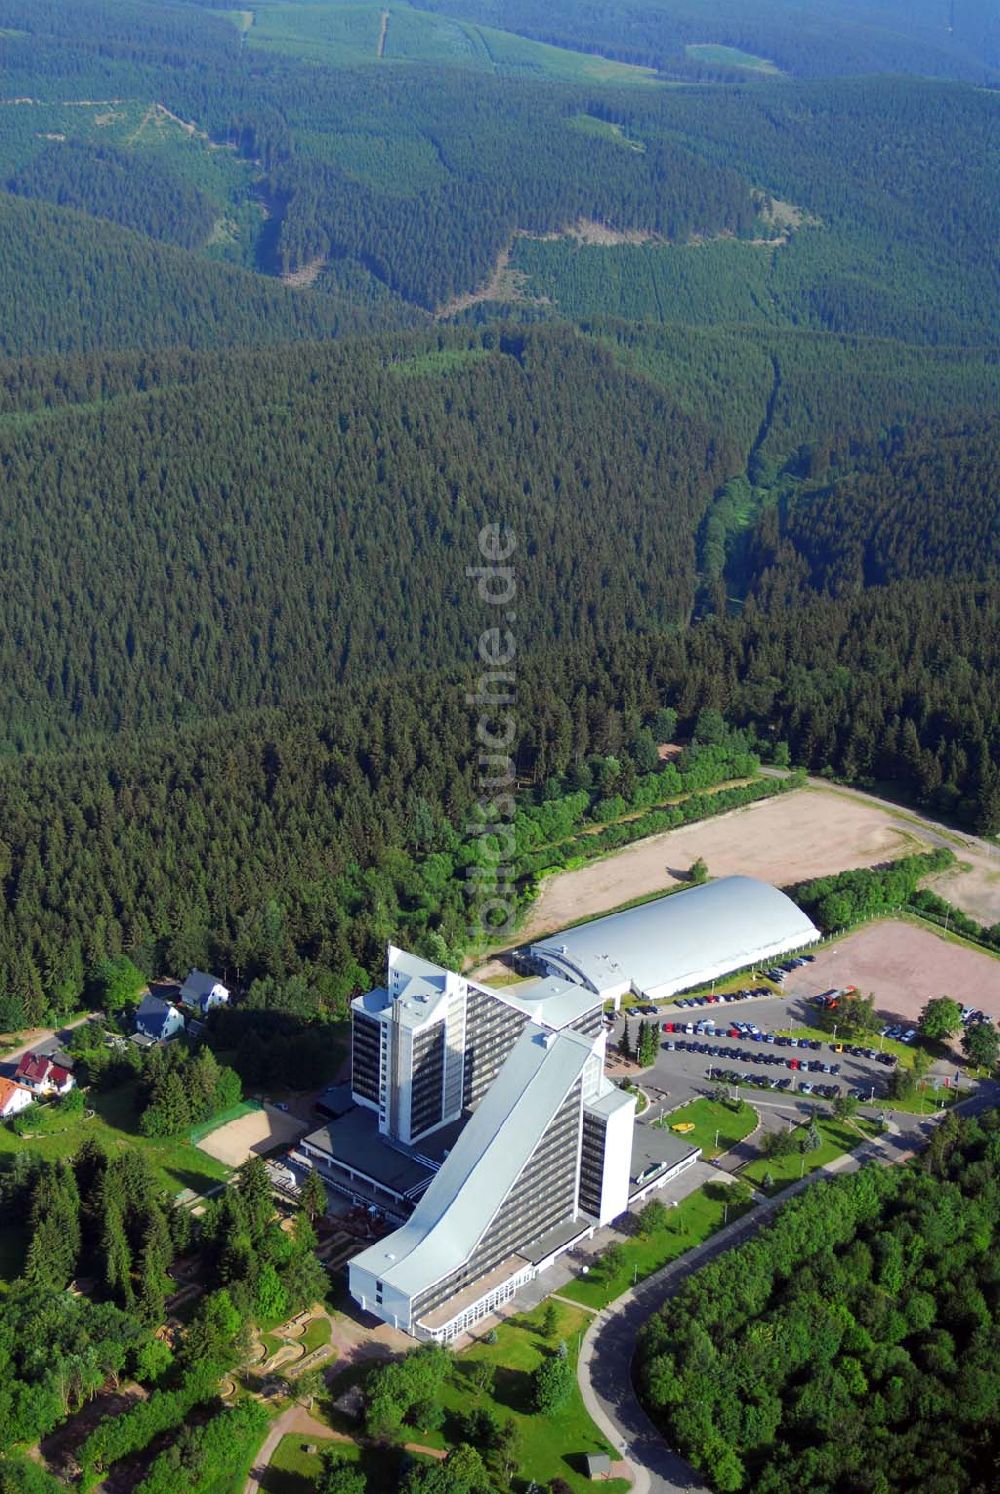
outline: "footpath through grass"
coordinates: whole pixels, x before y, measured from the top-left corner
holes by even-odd
[[[714,1158],[729,1150],[753,1131],[758,1121],[757,1112],[745,1100],[740,1100],[737,1108],[730,1104],[702,1098],[664,1116],[661,1122],[655,1122],[661,1129],[674,1130],[680,1125],[694,1125],[694,1131],[677,1133],[690,1145],[700,1147],[706,1161]]]
[[[581,1275],[561,1290],[559,1294],[594,1310],[603,1308],[629,1288],[705,1240],[723,1226],[726,1218],[727,1184],[721,1181],[693,1192],[671,1209],[668,1226],[644,1236],[636,1236],[623,1243],[621,1264],[611,1273],[599,1262],[591,1266],[586,1276]],[[727,1214],[730,1221],[746,1210],[730,1207]]]

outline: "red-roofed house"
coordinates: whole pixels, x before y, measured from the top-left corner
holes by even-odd
[[[65,1095],[75,1085],[74,1077],[68,1070],[55,1063],[47,1054],[29,1053],[24,1055],[19,1064],[15,1076],[16,1080],[38,1094],[52,1094]]]
[[[29,1106],[34,1101],[30,1090],[0,1075],[0,1118],[5,1119],[15,1115]]]

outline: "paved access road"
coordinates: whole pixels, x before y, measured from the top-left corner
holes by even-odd
[[[5,1052],[0,1059],[0,1073],[13,1077],[20,1059],[25,1053],[47,1044],[53,1038],[63,1045],[69,1038],[73,1030],[93,1018],[101,1015],[95,1012],[81,1015],[59,1029],[47,1028],[32,1029],[29,1036],[16,1047]]]
[[[618,1449],[627,1448],[626,1457],[634,1468],[634,1494],[683,1494],[683,1490],[708,1494],[698,1474],[666,1444],[642,1408],[632,1387],[631,1368],[637,1339],[644,1324],[687,1277],[716,1256],[740,1244],[769,1221],[785,1201],[831,1175],[854,1170],[865,1161],[874,1160],[886,1165],[909,1160],[920,1142],[914,1129],[893,1133],[869,1142],[789,1187],[647,1279],[595,1316],[582,1341],[578,1364],[578,1377],[584,1401],[596,1424]],[[1000,1085],[988,1084],[957,1109],[967,1114],[995,1106],[1000,1098]],[[937,1121],[923,1120],[919,1128],[925,1135]]]

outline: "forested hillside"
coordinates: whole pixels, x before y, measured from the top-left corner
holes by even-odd
[[[698,69],[732,77],[767,61],[801,77],[840,76],[851,73],[903,73],[985,80],[1000,67],[1000,28],[989,0],[962,0],[950,8],[950,26],[943,26],[941,7],[933,0],[875,0],[862,7],[845,0],[807,6],[794,0],[585,0],[421,0],[427,10],[491,21],[559,45],[570,45],[662,69],[670,76],[685,76]]]
[[[338,298],[316,292],[295,292],[256,274],[196,259],[175,248],[75,211],[0,194],[0,354],[16,357],[38,353],[74,353],[100,349],[205,347],[272,343],[334,335],[372,325],[372,315]]]
[[[794,335],[756,342],[735,334],[697,334],[678,345],[603,323],[587,336],[552,328],[426,333],[265,353],[10,364],[0,370],[0,464],[4,477],[0,646],[3,746],[34,749],[121,727],[138,730],[315,696],[330,681],[464,662],[483,610],[465,567],[476,564],[476,533],[498,511],[521,541],[517,558],[519,638],[523,649],[563,640],[586,644],[688,622],[722,575],[733,590],[789,601],[801,586],[822,590],[922,575],[994,576],[997,425],[974,414],[1000,399],[1000,369],[978,353],[920,355],[884,345]],[[940,442],[930,417],[948,406],[969,412]],[[745,479],[736,500],[727,482]]]
[[[462,311],[470,294],[525,308],[529,315],[612,313],[647,320],[770,323],[946,343],[996,337],[998,182],[992,94],[980,87],[903,79],[803,81],[737,71],[728,82],[671,87],[648,76],[480,72],[430,48],[397,65],[257,44],[217,10],[194,5],[165,9],[135,0],[79,0],[70,12],[24,0],[0,0],[0,49],[7,95],[0,102],[0,174],[14,188],[266,273],[321,277],[368,305],[374,280],[390,299],[385,310]],[[953,33],[976,37],[974,82],[990,49],[969,0]],[[612,23],[670,29],[677,17],[666,3],[641,16],[625,7]],[[917,40],[898,25],[879,39],[898,74]],[[100,280],[82,269],[70,291],[101,306]],[[533,26],[523,5],[502,16],[483,6],[484,19]],[[970,75],[964,65],[935,67],[929,54],[919,72]],[[848,59],[818,73],[868,70]],[[575,17],[583,35],[599,15],[585,10]],[[140,173],[122,172],[122,156],[141,162]],[[854,25],[846,14],[811,24]],[[564,237],[582,226],[588,244]],[[256,340],[248,313],[244,339]],[[515,275],[500,274],[508,254]]]
[[[385,939],[396,937],[443,959],[468,943],[465,869],[479,857],[479,836],[467,830],[479,799],[473,664],[462,670],[326,686],[319,701],[280,711],[235,716],[160,735],[125,734],[78,751],[0,763],[1,964],[9,1019],[78,997],[85,967],[124,946],[152,973],[202,966],[236,969],[242,979],[304,975],[311,1002],[334,1009],[380,967]],[[643,767],[658,711],[670,708],[672,726],[689,734],[706,708],[760,735],[764,751],[856,778],[876,778],[985,832],[1000,832],[1000,715],[995,684],[1000,665],[1000,587],[920,581],[759,611],[751,600],[741,617],[709,620],[684,632],[633,636],[596,648],[548,645],[518,660],[516,766],[520,782],[546,793],[596,787],[612,797]]]
[[[580,794],[642,814],[655,722],[695,733],[705,710],[739,732],[735,747],[880,786],[986,832],[1000,831],[997,527],[1000,290],[995,17],[983,0],[955,0],[947,27],[932,0],[832,4],[447,0],[348,7],[113,0],[0,0],[0,690],[0,992],[10,1020],[73,1004],[92,962],[126,948],[151,972],[218,963],[308,993],[309,1010],[337,1010],[395,936],[456,959],[468,938],[462,890],[475,785],[474,726],[465,697],[485,610],[471,575],[483,523],[507,524],[516,538],[519,812]],[[522,898],[541,865],[522,863]]]
[[[0,422],[6,522],[0,543],[3,716],[7,741],[24,747],[86,731],[154,725],[298,699],[321,690],[328,681],[464,661],[482,623],[483,605],[467,569],[478,562],[478,532],[497,510],[522,542],[518,555],[518,623],[523,647],[566,638],[584,642],[689,619],[696,585],[694,535],[715,488],[739,457],[727,451],[727,434],[679,411],[652,382],[632,382],[601,347],[566,332],[512,333],[438,339],[276,353],[216,362],[188,385]]]
[[[985,1494],[997,1483],[998,1304],[995,1256],[998,1232],[998,1116],[990,1110],[980,1118],[949,1116],[936,1130],[918,1167],[871,1167],[816,1188],[787,1205],[765,1232],[691,1277],[644,1330],[639,1348],[639,1374],[644,1400],[671,1440],[717,1490],[778,1494],[793,1488],[831,1494],[836,1491],[916,1490],[929,1494]]]

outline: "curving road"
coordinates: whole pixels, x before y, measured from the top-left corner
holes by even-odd
[[[687,1277],[716,1256],[738,1245],[767,1223],[786,1200],[837,1173],[856,1170],[863,1162],[873,1160],[889,1166],[913,1157],[919,1143],[912,1132],[887,1134],[862,1146],[796,1182],[642,1282],[594,1317],[582,1340],[578,1362],[578,1379],[585,1404],[595,1423],[632,1466],[634,1494],[709,1494],[698,1473],[668,1447],[640,1404],[632,1385],[631,1366],[639,1333],[646,1322]],[[968,1114],[998,1104],[1000,1084],[984,1084],[972,1098],[953,1108]],[[921,1122],[925,1134],[937,1121],[936,1117]]]

